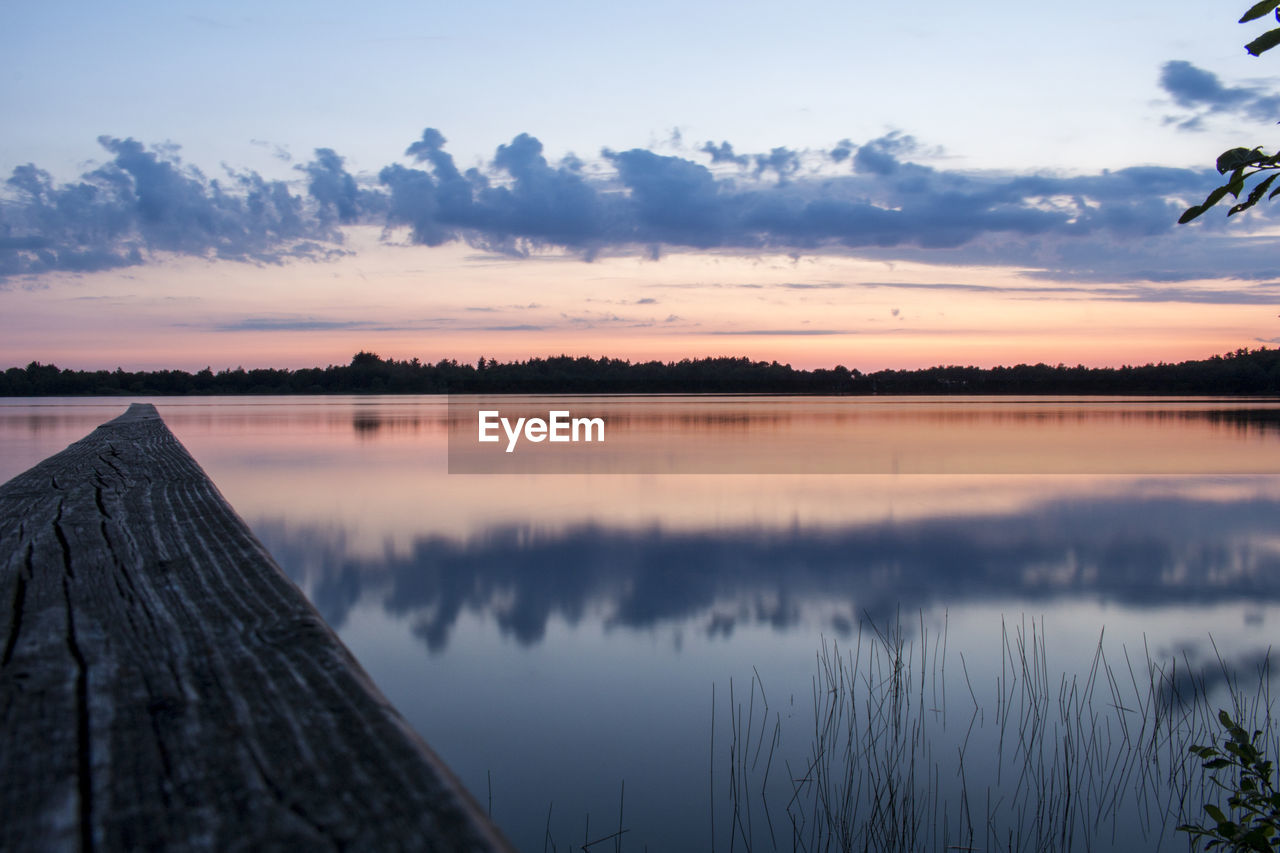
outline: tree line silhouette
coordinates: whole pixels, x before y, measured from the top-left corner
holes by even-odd
[[[559,356],[503,363],[482,357],[474,365],[447,358],[430,365],[415,358],[399,361],[361,350],[348,364],[295,370],[270,368],[185,371],[76,371],[33,361],[24,368],[12,367],[0,374],[0,396],[323,394],[379,393],[394,394],[477,393],[746,393],[884,395],[1048,394],[1052,395],[1169,394],[1280,395],[1280,349],[1245,349],[1201,360],[1108,368],[1037,364],[1006,367],[940,366],[914,370],[884,370],[866,373],[840,365],[830,369],[800,370],[790,365],[738,357],[712,357],[666,362],[632,362],[624,359]]]

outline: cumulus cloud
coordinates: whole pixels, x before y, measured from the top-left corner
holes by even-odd
[[[748,165],[752,159],[747,155],[740,155],[736,154],[732,145],[726,141],[722,141],[719,146],[707,141],[700,150],[710,156],[713,164],[724,163],[732,163],[742,166]]]
[[[780,181],[784,181],[789,177],[799,171],[801,163],[798,153],[783,147],[775,147],[766,155],[756,155],[754,159],[756,164],[755,173],[758,177],[769,171],[773,171]]]
[[[255,172],[228,171],[224,179],[209,179],[197,169],[183,164],[173,147],[157,146],[149,150],[136,140],[103,136],[97,141],[112,157],[108,162],[71,183],[56,184],[49,173],[32,164],[16,167],[4,185],[10,197],[0,208],[0,277],[54,271],[92,271],[140,264],[155,251],[256,262],[277,262],[292,256],[327,255],[337,234],[324,221],[304,212],[304,202],[285,182],[265,180]]]
[[[1183,60],[1170,60],[1161,67],[1159,83],[1178,106],[1196,112],[1190,117],[1172,119],[1181,129],[1192,130],[1201,129],[1203,115],[1210,113],[1235,113],[1255,121],[1275,121],[1280,118],[1280,95],[1255,86],[1225,86],[1217,75]]]
[[[31,163],[14,170],[0,199],[0,277],[55,271],[95,270],[145,263],[159,251],[264,263],[335,252],[344,224],[384,226],[389,237],[431,247],[460,240],[483,250],[518,256],[544,249],[568,250],[588,260],[602,253],[660,253],[687,249],[792,253],[853,252],[866,257],[955,263],[1019,265],[1046,275],[1105,280],[1180,280],[1202,274],[1274,275],[1262,244],[1222,252],[1227,224],[1207,220],[1191,228],[1174,225],[1185,204],[1200,199],[1219,177],[1211,171],[1142,166],[1080,176],[960,172],[912,162],[921,150],[912,136],[894,132],[858,145],[844,139],[826,152],[777,147],[760,154],[738,153],[727,140],[690,154],[659,154],[649,149],[605,150],[591,170],[575,158],[549,163],[541,141],[526,133],[498,146],[486,164],[460,171],[440,130],[428,128],[403,151],[406,162],[388,164],[373,177],[354,176],[339,152],[319,147],[294,182],[270,181],[249,170],[210,178],[181,161],[176,148],[102,137],[110,162],[62,185]],[[714,167],[736,163],[729,175]]]
[[[657,155],[642,148],[623,152],[605,152],[606,158],[616,167],[618,179],[627,190],[626,198],[614,202],[619,209],[619,228],[629,232],[630,239],[638,243],[701,248],[719,247],[730,241],[733,214],[729,207],[729,194],[707,167],[681,157]]]
[[[360,209],[360,194],[354,178],[345,168],[343,158],[330,148],[320,148],[315,151],[316,159],[310,163],[295,168],[309,175],[308,192],[318,204],[320,220],[326,223],[336,221],[343,224],[351,224],[358,220]]]
[[[475,169],[460,174],[451,156],[443,150],[444,136],[430,127],[405,153],[428,165],[428,169],[414,169],[394,164],[383,169],[378,178],[389,193],[387,225],[410,227],[413,242],[436,246],[464,237],[477,247],[516,255],[546,247],[565,247],[589,253],[606,240],[607,223],[603,219],[608,212],[598,190],[584,178],[576,161],[553,166],[543,156],[542,142],[527,134],[519,134],[509,144],[499,145],[490,166],[499,182]]]
[[[856,172],[885,176],[891,175],[899,169],[901,158],[914,152],[917,146],[913,137],[894,132],[868,142],[858,147],[853,155],[852,165]]]

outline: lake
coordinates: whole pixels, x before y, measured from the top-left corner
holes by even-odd
[[[883,845],[1107,849],[1185,845],[1167,811],[1198,819],[1201,777],[1178,732],[1214,736],[1206,715],[1229,700],[1221,684],[1236,677],[1238,694],[1250,696],[1280,620],[1280,410],[1275,401],[1181,399],[684,397],[575,400],[604,412],[610,440],[589,455],[477,461],[458,444],[474,409],[508,402],[392,397],[153,398],[149,401],[395,704],[522,850],[565,849],[604,837],[592,850],[809,849],[841,833],[898,832]],[[129,399],[0,399],[0,482],[27,468],[125,410]],[[538,408],[544,401],[525,397],[509,405]]]

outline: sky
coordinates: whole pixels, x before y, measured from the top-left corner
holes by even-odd
[[[802,367],[909,368],[940,364],[1138,364],[1280,344],[1280,214],[1265,205],[1228,219],[1223,208],[1182,226],[1176,218],[1217,184],[1213,161],[1226,148],[1271,144],[1280,114],[1280,57],[1250,57],[1243,48],[1267,23],[1236,24],[1246,6],[1198,1],[1052,4],[993,2],[912,6],[860,2],[467,2],[49,2],[0,5],[0,367],[39,361],[79,369],[295,367],[345,363],[360,349],[395,358],[515,360],[561,353],[649,360],[738,354]]]

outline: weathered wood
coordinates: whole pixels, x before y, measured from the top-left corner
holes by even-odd
[[[0,849],[7,850],[506,850],[510,848],[446,767],[408,727],[148,404],[135,404],[125,414],[0,488]]]

